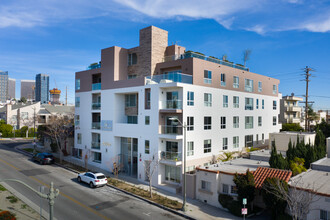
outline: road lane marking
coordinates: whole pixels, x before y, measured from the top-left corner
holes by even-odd
[[[91,208],[87,206],[73,198],[61,192],[60,191],[60,195],[61,195],[66,198],[78,205],[98,216],[106,220],[111,220],[111,219],[98,212]],[[42,181],[33,176],[29,176],[29,178],[30,178],[42,185],[47,186],[45,187],[50,188],[50,186]],[[19,171],[21,170],[8,162],[4,161],[5,160],[0,159],[1,162]]]

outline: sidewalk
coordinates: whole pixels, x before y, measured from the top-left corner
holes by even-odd
[[[186,212],[181,211],[176,211],[195,219],[211,220],[220,219],[242,219],[235,216],[224,210],[209,205],[197,200],[186,198],[187,210]],[[149,190],[149,186],[135,178],[124,175],[119,174],[118,179],[122,180],[130,184],[137,186],[146,190]],[[171,199],[176,200],[182,203],[182,196],[177,194],[172,193],[158,188],[153,187],[154,192],[158,194]],[[80,160],[71,156],[66,156],[68,157],[63,157],[63,160],[76,165],[84,167],[84,163]],[[94,171],[103,173],[108,176],[113,177],[112,173],[108,171],[93,166],[89,164],[87,169]],[[25,148],[33,148],[33,144],[26,144],[15,147],[20,149]],[[38,150],[43,151],[44,149],[41,145],[37,145]],[[57,157],[60,155],[57,153],[52,154]]]

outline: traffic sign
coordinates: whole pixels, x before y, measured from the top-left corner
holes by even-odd
[[[247,208],[242,208],[242,209],[241,212],[242,210],[242,215],[247,215]]]
[[[246,205],[247,203],[247,199],[245,198],[243,198],[243,205]]]

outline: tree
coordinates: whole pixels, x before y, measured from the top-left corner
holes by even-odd
[[[60,163],[62,163],[62,158],[63,150],[62,142],[64,142],[67,138],[73,134],[72,125],[73,127],[73,115],[59,115],[55,116],[51,117],[50,116],[49,124],[47,124],[47,128],[48,134],[55,142],[57,146],[60,151],[59,153],[60,155]]]
[[[303,131],[304,129],[297,123],[284,123],[286,124],[282,124],[282,128],[281,131]]]
[[[88,161],[91,155],[90,149],[85,149],[83,155],[84,165],[86,173],[88,170]]]
[[[305,172],[306,171],[306,167],[305,169],[304,164],[305,160],[302,158],[295,157],[294,160],[290,161],[290,168],[292,172],[293,176],[294,176],[301,173],[301,172]]]
[[[24,97],[21,97],[20,101],[24,103],[28,102],[26,101],[28,100]]]
[[[319,119],[319,115],[313,110],[312,105],[308,105],[307,118],[308,125],[308,129],[309,131],[311,130],[310,125],[310,123],[314,121],[317,122]]]
[[[233,154],[235,154],[235,152],[223,152],[223,155],[219,156],[218,159],[219,160],[223,161],[224,162],[228,161],[233,159]]]
[[[275,143],[275,141],[272,142],[272,147],[271,156],[269,160],[270,167],[273,168],[287,170],[289,169],[289,164],[287,160],[285,159],[284,158],[280,152],[278,155]]]
[[[255,183],[253,174],[248,169],[246,172],[246,174],[240,174],[236,173],[233,180],[237,187],[238,199],[238,201],[243,201],[243,198],[246,198],[248,202],[248,203],[251,207],[251,210],[253,210],[253,202],[255,194]]]
[[[8,124],[4,124],[0,126],[0,130],[2,134],[2,137],[11,137],[12,135],[13,126],[12,126]]]
[[[117,178],[118,180],[118,176],[120,172],[123,167],[123,163],[121,163],[121,155],[117,155],[113,157],[112,157],[108,163],[109,164],[107,164],[109,168],[112,172],[116,179]]]
[[[288,162],[289,162],[295,158],[295,147],[292,145],[291,138],[290,138],[288,146],[288,149],[286,153],[286,158]]]
[[[152,178],[154,173],[157,169],[159,164],[159,161],[157,157],[157,154],[155,154],[148,160],[144,160],[143,166],[144,166],[146,178],[149,183],[149,186],[150,198],[154,198],[152,196]]]
[[[0,121],[0,126],[7,123],[6,122],[6,121],[2,119]]]
[[[305,163],[304,165],[306,169],[309,169],[311,164],[312,163],[316,161],[317,159],[316,150],[314,145],[314,147],[309,144],[305,147],[307,147],[307,154],[305,159]]]
[[[243,55],[244,67],[246,66],[246,62],[250,59],[250,56],[252,52],[251,49],[247,49],[243,51]]]
[[[280,184],[284,191],[287,192],[288,190],[288,184],[284,181],[277,178],[266,178],[266,179],[263,184],[262,193],[263,200],[267,207],[267,208],[271,210],[272,215],[272,219],[276,219],[283,215],[285,213],[285,209],[287,205],[287,202],[282,198],[275,195],[278,190],[277,184]]]
[[[21,137],[26,137],[27,135],[28,130],[28,126],[23,126],[23,128],[22,126],[20,130],[21,132]]]

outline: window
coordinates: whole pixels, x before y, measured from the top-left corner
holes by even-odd
[[[233,116],[233,128],[239,128],[239,116]]]
[[[227,150],[228,148],[228,138],[223,138],[223,150]]]
[[[211,128],[211,117],[207,116],[208,117],[204,117],[204,130],[210,130]]]
[[[237,196],[238,192],[237,186],[231,185],[231,194],[236,194]]]
[[[273,124],[275,127],[276,123],[276,116],[273,116]]]
[[[227,95],[223,95],[223,106],[224,108],[228,108],[228,96]]]
[[[226,117],[220,117],[220,129],[226,129]]]
[[[233,99],[233,107],[235,108],[239,108],[239,97],[238,96],[234,96]]]
[[[187,94],[187,105],[190,106],[194,106],[194,92],[190,91],[188,91]]]
[[[82,144],[82,134],[81,133],[77,133],[77,144]]]
[[[221,86],[226,86],[226,81],[225,74],[223,73],[221,73]]]
[[[262,116],[259,116],[258,119],[258,126],[261,127],[262,125]]]
[[[206,181],[202,180],[201,181],[201,189],[208,191],[211,191],[211,182]]]
[[[239,88],[239,77],[238,76],[234,76],[233,79],[233,88]]]
[[[259,136],[260,135],[256,134],[256,144],[259,144]]]
[[[262,109],[264,109],[264,99],[262,99]]]
[[[266,142],[265,141],[265,137],[263,132],[262,134],[262,143]]]
[[[245,147],[253,147],[253,135],[246,135],[245,138]]]
[[[245,119],[245,129],[252,129],[253,127],[253,116],[246,116]]]
[[[276,110],[277,106],[277,103],[275,99],[273,102],[273,110]]]
[[[125,107],[136,107],[137,99],[137,95],[135,94],[126,94],[125,97]]]
[[[234,136],[233,139],[233,148],[238,148],[239,146],[239,136]]]
[[[320,210],[320,220],[330,220],[330,211]]]
[[[209,84],[213,83],[212,82],[212,71],[204,70],[204,83]]]
[[[273,85],[273,94],[277,94],[277,85]]]
[[[245,91],[249,92],[253,92],[253,80],[247,79],[245,79]]]
[[[80,79],[76,79],[75,88],[76,90],[80,90]]]
[[[150,116],[145,116],[145,125],[150,125]]]
[[[151,89],[149,88],[147,89],[145,89],[145,109],[150,109],[151,107]]]
[[[262,92],[262,82],[259,81],[258,84],[258,92]]]
[[[97,152],[94,152],[94,157],[93,161],[99,163],[101,163],[102,160],[101,156],[102,158],[101,153]]]
[[[208,93],[204,93],[204,106],[211,107],[212,105],[212,94]]]
[[[194,129],[194,117],[187,117],[187,131],[193,131]]]
[[[209,140],[204,140],[204,153],[208,153],[211,152],[211,139],[207,139]]]
[[[259,107],[259,99],[256,99],[256,109],[260,108]]]
[[[165,180],[168,181],[176,183],[180,183],[182,173],[181,172],[181,167],[177,166],[179,167],[165,165]]]
[[[132,66],[131,65],[137,64],[137,54],[135,53],[130,53],[132,54],[128,54],[128,66]]]
[[[189,172],[195,171],[195,165],[191,166],[187,166],[187,167],[186,171]]]
[[[187,156],[193,156],[194,154],[194,142],[190,141],[192,142],[187,142]]]
[[[229,186],[226,184],[222,184],[222,191],[224,194],[228,194],[229,192]]]
[[[127,79],[132,79],[137,78],[137,75],[135,74],[131,74],[127,76]]]
[[[150,152],[150,141],[149,140],[145,140],[145,154],[149,154]]]
[[[136,116],[127,116],[127,123],[130,124],[138,124],[138,117]]]
[[[75,100],[75,107],[80,107],[80,97],[76,97]]]
[[[75,124],[77,127],[80,123],[80,116],[79,115],[75,115]]]
[[[245,110],[253,110],[253,98],[245,98]]]

